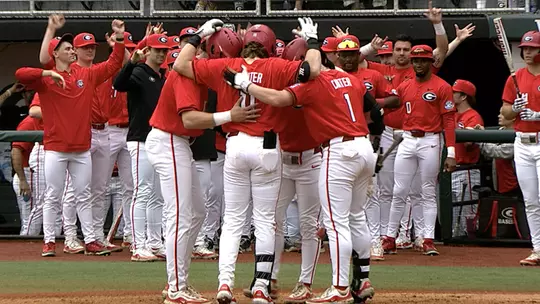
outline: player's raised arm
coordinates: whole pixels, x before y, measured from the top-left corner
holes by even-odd
[[[195,34],[188,39],[188,43],[183,47],[180,53],[173,66],[174,71],[182,75],[191,79],[195,80],[195,76],[193,72],[193,60],[197,53],[197,49],[201,43],[203,38],[210,36],[215,32],[220,30],[224,23],[218,19],[211,19],[202,26],[199,29]]]
[[[424,15],[432,22],[436,35],[436,50],[438,50],[434,52],[435,58],[434,59],[436,67],[440,67],[444,61],[449,48],[448,38],[442,21],[442,12],[440,8],[436,8],[432,6],[432,1],[429,1],[428,11]]]
[[[24,90],[24,86],[21,84],[17,82],[13,85],[13,86],[8,89],[1,95],[0,96],[0,106],[10,97],[15,93],[16,93],[20,92]]]
[[[49,16],[48,23],[42,42],[39,55],[39,60],[42,65],[47,65],[52,59],[49,52],[49,48],[51,40],[54,39],[57,30],[63,27],[65,23],[65,17],[61,14],[53,14]]]
[[[138,62],[145,58],[149,53],[147,46],[143,49],[134,51],[130,59],[123,67],[118,74],[114,81],[113,85],[115,89],[120,92],[126,92],[130,90],[135,86],[141,85],[140,84],[139,78],[133,75],[133,71],[136,66]]]
[[[125,54],[125,48],[124,39],[125,25],[123,21],[115,19],[112,22],[111,26],[115,36],[115,41],[112,52],[109,57],[108,60],[103,63],[96,65],[91,66],[92,73],[91,74],[96,84],[101,84],[114,75],[122,68],[122,66]]]
[[[446,56],[446,57],[450,56],[461,43],[468,38],[472,36],[475,29],[475,26],[471,23],[470,23],[462,29],[459,28],[457,24],[454,24],[454,25],[456,32],[456,38],[449,44],[448,49]]]
[[[301,64],[301,69],[299,73],[299,80],[303,82],[316,78],[319,74],[321,70],[321,55],[319,49],[318,36],[317,32],[318,24],[314,23],[310,17],[304,18],[298,18],[300,25],[300,30],[294,29],[292,30],[293,34],[297,35],[306,41],[308,46],[308,50],[306,53],[305,62]]]

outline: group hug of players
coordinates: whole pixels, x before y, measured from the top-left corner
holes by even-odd
[[[462,125],[458,120],[468,112],[476,90],[472,83],[458,79],[452,87],[434,74],[457,45],[472,33],[475,27],[457,28],[457,39],[448,44],[440,9],[430,7],[426,15],[435,29],[437,48],[413,44],[408,36],[400,36],[392,44],[378,37],[362,48],[357,38],[338,29],[319,46],[317,28],[310,18],[300,18],[295,37],[279,55],[275,33],[263,24],[236,33],[214,18],[197,29],[187,29],[178,37],[167,37],[159,26],[150,29],[147,36],[136,46],[121,20],[112,21],[113,34],[107,39],[112,51],[107,61],[93,64],[97,42],[92,34],[54,36],[66,21],[60,15],[51,15],[39,57],[45,68],[20,68],[15,77],[26,89],[37,91],[27,117],[18,130],[44,130],[43,143],[13,143],[13,147],[21,152],[21,165],[14,164],[20,200],[42,205],[44,241],[42,256],[55,256],[55,237],[63,228],[66,239],[64,252],[103,255],[123,249],[104,237],[103,225],[107,210],[103,194],[116,162],[126,193],[123,204],[125,243],[130,242],[133,261],[166,260],[168,281],[163,293],[165,303],[208,303],[188,282],[189,265],[203,226],[208,224],[210,190],[205,189],[190,146],[207,128],[216,130],[217,159],[211,163],[220,177],[210,184],[224,201],[215,211],[221,231],[219,243],[219,286],[216,298],[219,303],[234,303],[234,272],[241,237],[247,220],[255,227],[255,270],[252,285],[243,292],[255,303],[272,303],[276,297],[280,259],[284,244],[283,225],[287,208],[295,195],[298,203],[302,249],[301,277],[289,296],[284,299],[286,303],[361,303],[375,294],[369,278],[370,259],[383,259],[383,253],[396,253],[396,242],[405,210],[410,208],[415,228],[415,246],[426,255],[439,255],[433,243],[437,212],[436,185],[443,144],[448,149],[444,170],[453,171],[465,148],[455,144],[455,127]],[[537,126],[527,121],[540,117],[533,102],[538,94],[521,85],[518,99],[512,85],[507,85],[502,112],[517,118],[516,131],[532,133],[517,126]],[[333,270],[332,285],[320,295],[314,296],[311,287],[324,229],[328,237]],[[540,33],[524,37],[522,50],[529,69],[539,68]],[[396,140],[400,144],[375,176],[377,155],[385,154]],[[527,208],[535,250],[528,260],[538,264],[539,233],[531,225],[531,216]],[[538,203],[537,182],[535,195],[524,195],[527,206]],[[517,76],[535,83],[534,75],[521,69]],[[377,52],[383,64],[364,60],[366,56]],[[78,241],[76,233],[78,217],[85,241]],[[33,227],[31,216],[22,228]],[[213,113],[204,110],[214,101]],[[349,282],[350,260],[354,279]],[[532,158],[535,154],[528,152],[520,158]],[[516,166],[519,179],[520,171],[516,151]],[[415,190],[419,200],[412,199]]]

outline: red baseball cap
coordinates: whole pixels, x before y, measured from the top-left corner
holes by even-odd
[[[73,46],[77,48],[78,48],[91,45],[98,45],[93,34],[89,33],[81,33],[77,35],[76,35],[73,41]]]
[[[187,27],[182,29],[179,35],[179,39],[182,40],[183,38],[187,36],[191,36],[195,34],[197,30],[196,28],[192,27]]]
[[[537,31],[530,31],[525,33],[522,37],[521,42],[518,47],[520,48],[523,47],[531,47],[536,48],[540,47],[540,33]]]
[[[178,57],[181,50],[180,48],[176,49],[175,49],[168,52],[166,59],[166,65],[169,65],[174,63],[177,57]]]
[[[53,58],[53,52],[58,48],[61,43],[65,41],[70,43],[73,44],[73,39],[74,39],[72,34],[67,33],[63,35],[64,36],[54,38],[50,41],[48,49],[48,53],[51,58]]]
[[[135,48],[137,46],[134,42],[131,33],[127,32],[124,32],[124,43],[126,48]]]
[[[339,41],[339,39],[335,37],[331,36],[332,37],[326,37],[323,42],[321,48],[322,51],[325,52],[335,52],[337,49],[337,45]]]
[[[459,79],[454,82],[454,83],[452,88],[454,92],[460,92],[472,97],[474,97],[476,93],[476,87],[470,82],[465,80]]]
[[[146,46],[153,48],[160,49],[168,49],[170,48],[170,44],[169,40],[167,36],[163,34],[152,34],[147,37],[146,42]]]
[[[179,47],[180,41],[180,40],[179,36],[173,35],[175,36],[170,36],[168,37],[169,41],[169,44],[170,48],[175,48]]]
[[[388,41],[384,43],[384,44],[381,48],[381,49],[377,51],[377,56],[391,54],[393,53],[393,43],[392,41]]]
[[[338,52],[345,51],[357,51],[360,49],[360,45],[359,41],[357,37],[352,35],[347,35],[342,37],[339,41],[337,45],[336,51]]]
[[[433,59],[433,50],[430,46],[426,45],[417,45],[412,47],[410,55],[410,58],[422,58]]]

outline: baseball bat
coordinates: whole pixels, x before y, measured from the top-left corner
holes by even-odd
[[[394,140],[392,144],[382,156],[378,158],[376,165],[376,169],[375,172],[378,173],[382,167],[383,165],[384,160],[392,153],[392,151],[396,149],[399,144],[403,141],[403,136],[398,137],[400,138]]]
[[[114,238],[119,226],[123,213],[123,207],[121,203],[120,205],[120,209],[119,209],[115,218],[112,224],[107,236],[107,240],[111,243],[113,242]]]
[[[522,96],[521,95],[518,84],[516,78],[516,73],[513,62],[510,45],[507,38],[504,27],[502,23],[502,18],[498,17],[493,20],[498,40],[500,44],[501,50],[506,61],[508,67],[516,89],[518,96]]]

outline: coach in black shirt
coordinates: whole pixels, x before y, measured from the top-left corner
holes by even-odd
[[[124,66],[114,81],[114,88],[121,92],[127,92],[129,123],[129,128],[127,138],[127,146],[131,156],[134,187],[132,206],[132,222],[134,251],[130,260],[135,261],[152,261],[166,257],[161,239],[163,201],[158,177],[148,159],[144,147],[147,136],[151,129],[149,121],[157,104],[163,86],[165,82],[165,69],[160,68],[165,60],[169,47],[167,35],[153,34],[146,38],[146,47],[133,53],[131,60]]]

